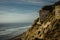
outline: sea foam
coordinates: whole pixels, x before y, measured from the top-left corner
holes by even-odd
[[[32,26],[25,26],[27,27],[22,27],[14,28],[3,30],[0,31],[0,35],[6,35],[11,34],[18,31],[20,32],[20,34],[25,31],[30,27]]]

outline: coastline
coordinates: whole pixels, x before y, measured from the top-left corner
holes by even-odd
[[[27,33],[25,32],[24,32],[8,40],[20,40],[21,36],[23,36]]]

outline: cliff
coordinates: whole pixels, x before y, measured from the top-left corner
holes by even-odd
[[[49,9],[47,11],[50,11],[48,12],[49,14],[48,16],[45,17],[46,19],[43,20],[43,22],[40,20],[41,18],[38,18],[35,20],[31,28],[30,28],[26,32],[20,35],[21,35],[14,38],[12,40],[60,40],[60,13],[56,12],[55,11],[59,11],[54,9],[57,9],[57,8],[55,8],[56,4],[58,4],[58,6],[60,6],[60,4],[58,4],[60,1],[54,4],[54,5],[52,6],[53,8],[52,10],[50,10]],[[40,15],[42,12],[45,12],[46,9],[43,8],[43,11],[42,12],[40,11]],[[56,13],[58,16],[55,15]],[[46,8],[46,7],[45,7]],[[59,9],[59,8],[58,8]],[[55,11],[54,10],[55,10]],[[60,11],[60,10],[59,10]],[[45,15],[45,14],[44,14]],[[59,14],[59,15],[58,14]],[[58,19],[57,19],[58,18]]]

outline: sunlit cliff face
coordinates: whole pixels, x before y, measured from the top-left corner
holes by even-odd
[[[55,15],[56,19],[60,19],[60,5],[56,5],[58,6],[55,6]]]

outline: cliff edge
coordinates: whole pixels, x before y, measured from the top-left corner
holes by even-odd
[[[60,1],[55,3],[55,4],[48,6],[43,7],[39,12],[40,17],[35,20],[31,28],[29,28],[27,31],[19,36],[17,36],[16,38],[13,38],[12,40],[60,40]],[[44,17],[40,15],[44,14]],[[45,14],[45,13],[47,13]],[[50,8],[50,9],[49,8]],[[47,14],[48,14],[48,15]],[[41,18],[40,18],[41,17]]]

